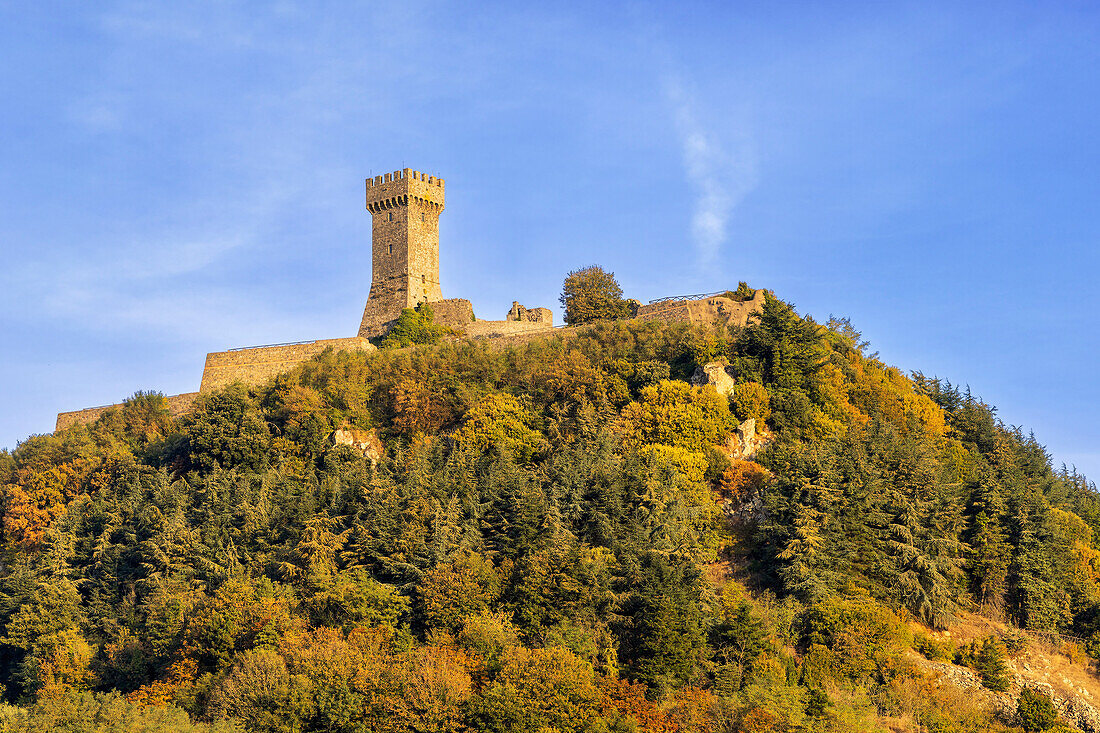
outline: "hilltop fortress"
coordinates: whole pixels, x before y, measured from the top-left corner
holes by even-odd
[[[187,413],[197,396],[237,382],[259,384],[330,348],[340,351],[368,351],[376,348],[369,339],[384,335],[405,308],[413,308],[425,302],[431,305],[436,321],[451,328],[456,338],[483,338],[508,343],[551,334],[563,334],[573,329],[554,329],[551,310],[544,308],[528,308],[515,301],[504,321],[477,320],[469,299],[443,299],[439,273],[439,219],[445,204],[444,180],[407,168],[366,180],[366,209],[372,214],[372,282],[357,336],[235,349],[207,354],[198,392],[167,397],[172,415]],[[717,325],[744,325],[763,305],[763,290],[750,300],[739,302],[716,294],[663,299],[638,308],[637,319]],[[60,413],[55,424],[58,430],[77,423],[89,423],[118,404]]]

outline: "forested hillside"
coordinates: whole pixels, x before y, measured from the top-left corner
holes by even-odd
[[[976,731],[1057,726],[1049,698],[1027,689],[1017,702],[1004,665],[1031,637],[1010,627],[1075,636],[1082,670],[1100,653],[1100,501],[1084,478],[1057,468],[1034,436],[1000,423],[993,408],[952,383],[900,371],[879,361],[847,321],[818,324],[771,296],[757,324],[728,333],[630,320],[597,322],[571,335],[504,349],[460,341],[364,353],[326,353],[259,389],[239,385],[201,397],[192,414],[174,421],[160,396],[140,393],[92,425],[30,438],[1,458],[3,558],[0,586],[0,730],[315,731]],[[988,689],[1013,694],[1013,710],[999,711],[940,678],[927,661],[970,667]],[[699,365],[726,362],[738,385],[729,398],[687,381]],[[962,643],[939,632],[980,613],[1008,630]],[[736,449],[735,427],[751,417],[767,440],[751,461]],[[381,452],[333,443],[340,428],[378,440]]]

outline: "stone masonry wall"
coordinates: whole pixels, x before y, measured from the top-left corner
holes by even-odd
[[[507,320],[512,321],[527,321],[543,323],[548,325],[552,325],[553,319],[552,311],[546,308],[528,308],[522,305],[517,301],[513,301],[512,307],[507,316]]]
[[[444,207],[445,189],[443,180],[407,168],[366,181],[366,206],[372,215],[372,284],[359,331],[360,337],[371,337],[384,334],[389,324],[399,316],[403,308],[413,307],[419,303],[443,300],[439,280],[439,217]]]
[[[475,320],[472,305],[470,300],[454,298],[429,303],[433,311],[435,322],[456,329],[463,329]]]
[[[90,408],[74,411],[59,413],[56,420],[55,431],[62,430],[75,424],[90,424],[108,411],[121,408],[122,404],[110,405]],[[199,394],[198,392],[170,396],[166,397],[170,414],[175,418],[189,411]]]
[[[641,306],[638,310],[637,318],[641,320],[652,320],[670,323],[689,323],[699,325],[712,325],[724,328],[730,326],[745,326],[752,315],[762,311],[764,303],[764,290],[757,290],[753,298],[747,301],[739,302],[720,296],[694,300],[665,301]]]
[[[376,348],[366,340],[359,337],[327,339],[294,344],[238,349],[207,354],[199,393],[206,393],[226,386],[238,380],[251,385],[260,384],[276,375],[289,370],[298,364],[311,358],[328,347],[332,347],[339,351],[370,351]]]
[[[474,338],[493,337],[529,333],[551,333],[555,330],[550,324],[530,321],[492,321],[478,320],[468,324],[460,330],[464,336]]]

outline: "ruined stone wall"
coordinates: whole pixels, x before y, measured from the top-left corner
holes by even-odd
[[[528,309],[527,312],[527,320],[542,323],[553,326],[553,313],[550,309],[539,307],[538,308]]]
[[[692,300],[665,301],[639,306],[637,319],[675,323],[686,323],[724,328],[730,326],[745,326],[753,315],[762,311],[764,303],[764,290],[757,290],[753,298],[747,301],[739,302],[721,296]]]
[[[544,323],[528,321],[492,321],[478,320],[466,325],[462,330],[465,336],[471,338],[478,338],[494,336],[501,336],[528,333],[550,333],[554,331],[551,325]]]
[[[207,354],[199,393],[204,393],[222,388],[236,381],[252,385],[259,384],[304,362],[329,347],[342,351],[365,351],[374,350],[374,346],[365,339],[359,337],[328,339],[293,344],[237,349]]]
[[[553,312],[546,308],[528,308],[522,305],[517,301],[513,301],[512,307],[507,316],[507,320],[512,321],[528,321],[542,323],[552,326],[553,320]]]
[[[114,409],[121,409],[122,403],[90,408],[74,411],[58,413],[54,431],[62,430],[75,424],[90,424],[107,412]],[[200,393],[194,392],[166,397],[169,412],[173,417],[177,417],[188,412]]]
[[[584,326],[575,327],[541,328],[528,328],[517,331],[509,331],[499,328],[500,324],[509,323],[498,321],[479,321],[478,323],[485,324],[479,332],[473,335],[467,334],[449,338],[453,341],[471,340],[475,343],[488,345],[493,348],[505,348],[529,343],[542,340],[548,340],[560,338],[566,340],[576,335]]]
[[[372,215],[372,285],[359,330],[360,337],[371,337],[384,334],[389,324],[399,316],[403,308],[413,307],[420,302],[443,301],[439,280],[439,217],[445,202],[443,180],[407,168],[366,181],[366,206]]]

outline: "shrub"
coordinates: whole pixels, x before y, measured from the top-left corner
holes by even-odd
[[[1001,634],[1000,637],[1004,645],[1009,656],[1014,657],[1025,649],[1028,644],[1028,640],[1025,634],[1017,630],[1009,629]]]
[[[393,324],[380,343],[381,348],[402,348],[412,345],[437,343],[441,337],[451,331],[447,327],[434,321],[434,311],[428,303],[421,303],[414,309],[404,308],[401,314]]]
[[[1017,706],[1017,712],[1021,727],[1029,731],[1044,731],[1053,727],[1058,721],[1058,714],[1049,696],[1042,692],[1031,688],[1024,688],[1019,694]]]
[[[939,640],[923,634],[917,633],[914,638],[913,648],[927,658],[934,661],[940,661],[949,662],[955,657],[955,643],[950,639]]]
[[[740,280],[738,287],[735,291],[726,291],[723,295],[727,298],[739,302],[750,300],[755,296],[756,290],[749,287],[746,282]]]
[[[955,659],[956,663],[968,666],[975,670],[981,678],[983,685],[989,689],[998,692],[1008,689],[1009,682],[1007,677],[1006,652],[1005,646],[999,637],[992,635],[982,639],[981,643],[971,642],[965,647],[956,652]]]
[[[743,460],[733,460],[731,466],[722,475],[718,484],[718,489],[723,496],[732,500],[738,504],[742,504],[760,493],[767,486],[768,475],[765,469],[755,462]]]

